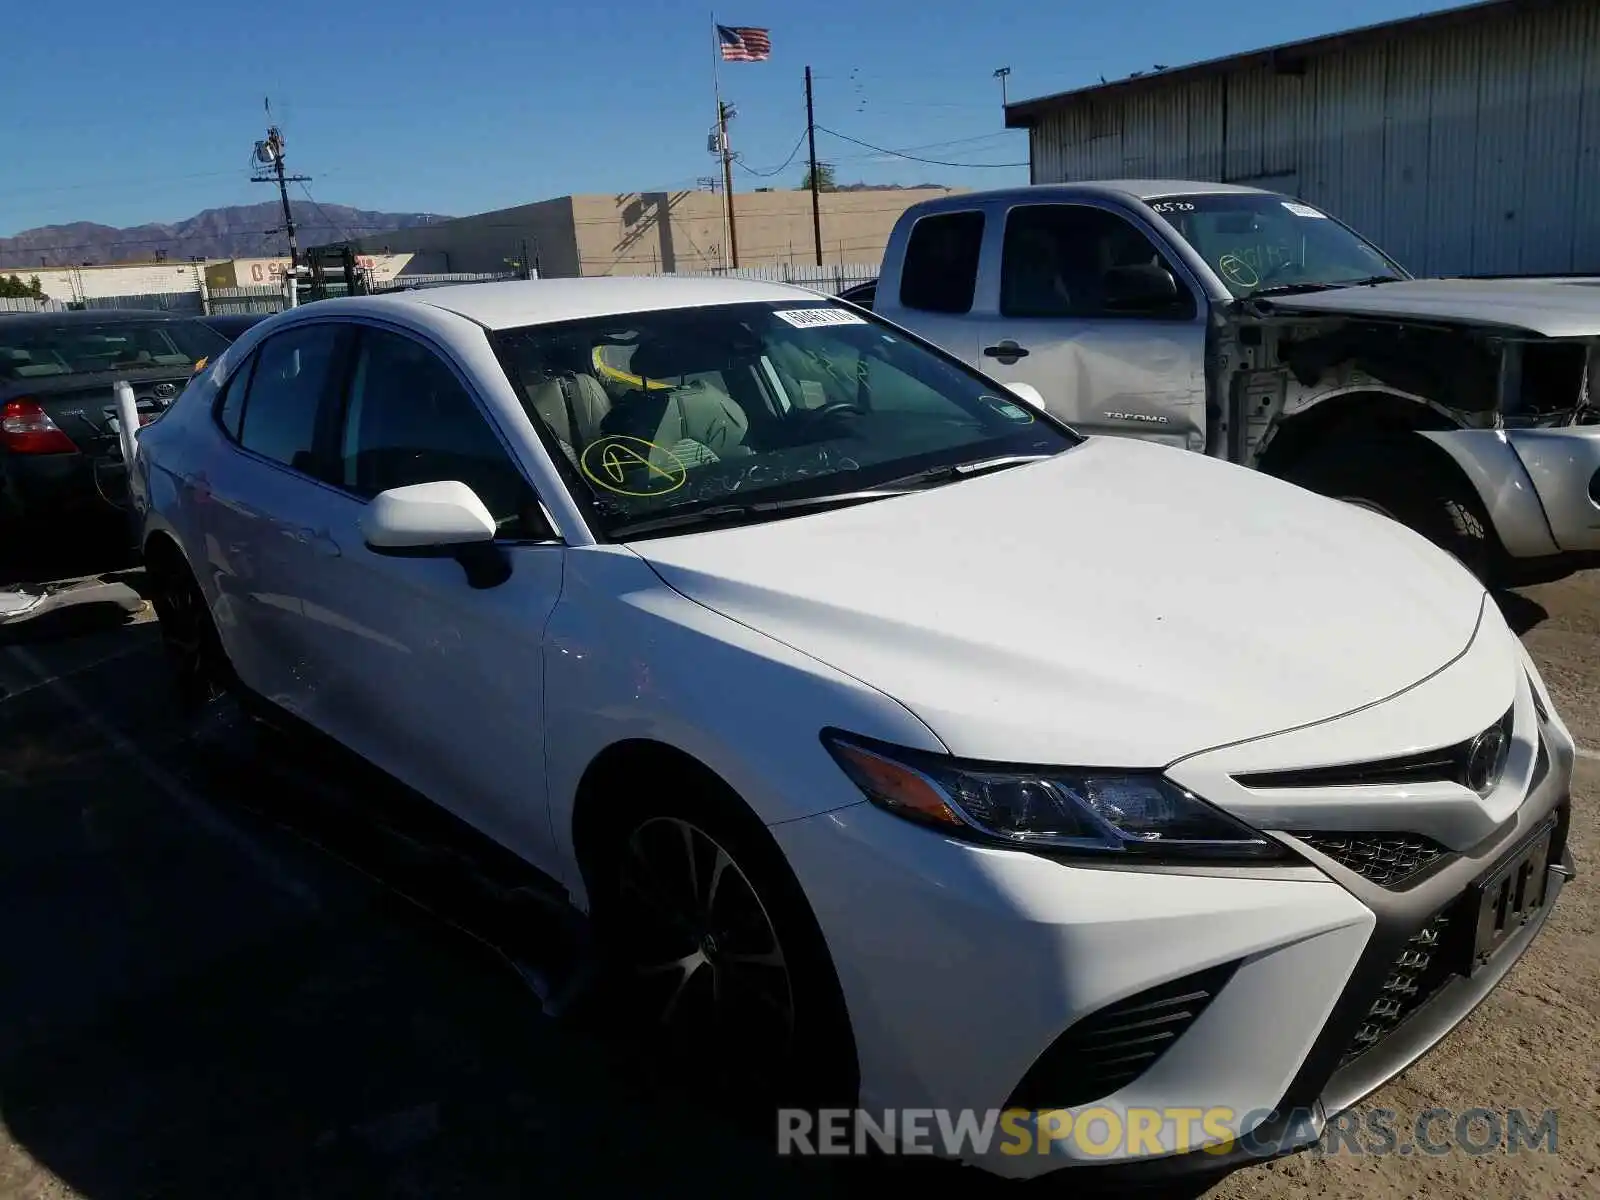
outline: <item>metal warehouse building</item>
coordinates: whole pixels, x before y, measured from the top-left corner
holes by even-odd
[[[1006,126],[1029,129],[1032,182],[1044,183],[1111,178],[1174,178],[1247,183],[1295,194],[1329,211],[1374,240],[1414,273],[1427,275],[1600,273],[1600,0],[1494,0],[1424,16],[1129,78],[1007,106]]]

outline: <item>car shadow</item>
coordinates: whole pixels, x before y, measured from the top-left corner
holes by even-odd
[[[1497,590],[1492,595],[1508,625],[1520,637],[1550,617],[1548,611],[1537,601],[1519,592],[1507,590]]]

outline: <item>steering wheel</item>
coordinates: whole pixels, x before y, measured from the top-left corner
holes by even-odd
[[[840,400],[827,402],[816,408],[801,409],[809,419],[817,420],[841,413],[849,413],[853,415],[865,415],[866,410],[853,402]]]
[[[1304,263],[1298,260],[1286,260],[1276,264],[1264,272],[1260,274],[1257,287],[1267,286],[1270,282],[1277,279],[1285,272],[1290,269],[1304,269]]]

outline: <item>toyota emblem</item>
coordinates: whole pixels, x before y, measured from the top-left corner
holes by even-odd
[[[1509,755],[1510,743],[1505,731],[1499,725],[1485,730],[1474,739],[1469,748],[1466,760],[1466,784],[1480,794],[1486,794],[1498,783]]]
[[[165,400],[170,399],[176,394],[177,390],[176,385],[169,383],[159,383],[153,389],[153,395],[156,399]]]

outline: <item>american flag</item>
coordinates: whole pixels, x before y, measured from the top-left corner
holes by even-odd
[[[770,58],[771,48],[769,29],[717,25],[717,33],[722,61],[751,62],[764,61]]]

